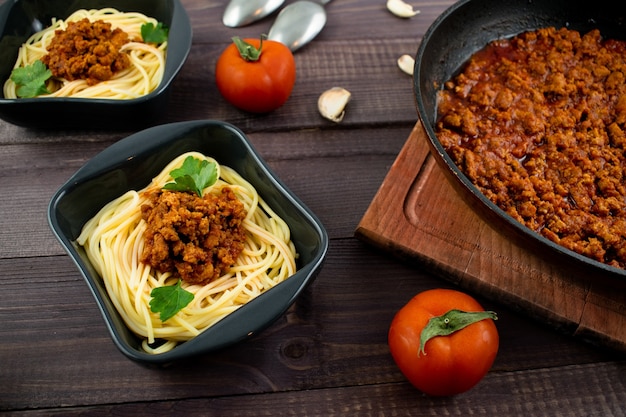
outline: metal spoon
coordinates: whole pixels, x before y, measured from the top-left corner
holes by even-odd
[[[224,25],[230,27],[238,27],[247,25],[270,14],[279,8],[284,2],[284,0],[231,0],[224,12],[222,20]]]
[[[268,35],[268,39],[280,42],[286,45],[294,52],[317,36],[324,26],[327,20],[327,16],[323,6],[318,3],[306,0],[299,0],[287,6],[279,13],[269,31]],[[326,4],[332,0],[320,0],[320,4]]]

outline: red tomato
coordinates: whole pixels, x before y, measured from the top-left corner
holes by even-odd
[[[296,77],[295,61],[292,53],[287,46],[279,42],[262,39],[245,39],[233,38],[234,42],[225,49],[219,58],[216,65],[216,81],[218,89],[225,99],[235,106],[243,110],[254,113],[265,113],[275,110],[286,102],[292,91]]]
[[[390,326],[388,340],[392,357],[403,374],[415,387],[427,394],[434,396],[447,396],[462,393],[475,386],[486,374],[492,366],[499,347],[499,337],[494,321],[495,313],[485,312],[478,302],[468,295],[457,291],[445,289],[434,289],[420,293],[410,300],[395,316]],[[489,318],[484,318],[448,335],[433,337],[424,344],[424,352],[420,352],[420,340],[422,332],[431,318],[440,317],[451,310],[461,310],[465,312],[482,312],[480,317],[487,314]],[[455,326],[454,319],[443,326]]]

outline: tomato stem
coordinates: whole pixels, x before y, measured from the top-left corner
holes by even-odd
[[[244,60],[249,61],[258,61],[260,58],[262,52],[263,40],[268,37],[263,33],[260,37],[260,43],[258,48],[240,38],[236,36],[232,38],[238,50],[240,55]]]
[[[440,316],[432,317],[422,331],[420,335],[420,347],[417,355],[423,354],[426,355],[424,348],[426,343],[431,339],[438,336],[446,336],[456,332],[476,322],[487,319],[497,320],[497,316],[494,311],[468,312],[454,309]]]

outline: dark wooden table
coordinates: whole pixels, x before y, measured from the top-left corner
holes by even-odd
[[[490,374],[470,392],[451,398],[428,398],[409,385],[391,359],[386,341],[388,326],[395,312],[415,294],[425,289],[452,286],[420,265],[409,264],[355,238],[354,231],[417,120],[410,77],[397,69],[396,58],[405,53],[413,55],[426,28],[452,1],[413,1],[422,14],[408,20],[397,19],[385,9],[385,0],[336,0],[328,5],[328,25],[317,39],[296,53],[298,76],[293,95],[284,107],[266,116],[251,116],[229,106],[218,93],[213,79],[215,60],[234,35],[255,37],[268,30],[272,18],[241,29],[224,28],[220,19],[227,0],[183,0],[195,30],[192,51],[174,86],[169,115],[153,124],[194,119],[220,119],[240,126],[282,180],[323,220],[331,238],[327,261],[320,275],[284,316],[260,335],[225,350],[162,369],[147,368],[129,360],[114,347],[93,298],[73,264],[55,240],[47,224],[46,209],[53,192],[88,159],[132,131],[75,131],[31,130],[0,122],[0,376],[0,410],[23,416],[48,415],[200,415],[397,416],[468,415],[503,416],[625,416],[626,399],[626,355],[562,335],[559,330],[475,293],[485,307],[499,311],[500,351]],[[320,92],[333,86],[343,86],[354,94],[343,123],[335,124],[319,117],[316,104]]]

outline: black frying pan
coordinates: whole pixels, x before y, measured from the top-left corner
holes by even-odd
[[[596,28],[600,30],[603,37],[626,40],[626,2],[610,0],[587,1],[575,0],[462,0],[452,6],[437,18],[425,34],[417,53],[414,75],[414,88],[417,110],[426,132],[432,153],[456,189],[476,212],[496,228],[558,265],[577,273],[600,274],[626,280],[626,270],[618,269],[590,259],[560,246],[532,231],[516,221],[490,201],[471,183],[448,156],[436,137],[434,129],[437,107],[436,96],[443,83],[453,77],[473,53],[481,49],[493,40],[513,36],[522,32],[550,26],[570,28],[584,33]]]

